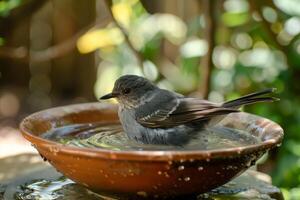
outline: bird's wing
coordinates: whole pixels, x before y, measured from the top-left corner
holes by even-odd
[[[203,121],[209,119],[214,116],[226,114],[239,111],[235,109],[221,107],[220,105],[204,100],[197,99],[193,98],[184,98],[176,96],[176,94],[168,92],[163,90],[158,94],[150,101],[139,107],[136,111],[136,118],[139,123],[146,127],[153,128],[161,128],[172,127],[187,123]]]

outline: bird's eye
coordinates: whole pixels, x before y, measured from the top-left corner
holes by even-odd
[[[124,94],[129,94],[131,91],[131,89],[129,88],[125,88],[123,91]]]

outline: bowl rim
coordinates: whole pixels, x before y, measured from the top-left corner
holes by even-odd
[[[118,105],[107,103],[94,102],[90,103],[86,103],[74,104],[63,106],[54,107],[37,112],[31,114],[22,120],[19,126],[19,128],[24,138],[30,142],[37,150],[45,148],[51,149],[64,154],[72,154],[81,157],[85,157],[120,160],[166,161],[175,160],[183,161],[184,160],[204,159],[208,161],[214,158],[218,158],[225,159],[229,157],[238,157],[242,155],[249,154],[261,151],[266,151],[280,145],[283,139],[284,133],[282,128],[276,123],[268,119],[255,115],[244,112],[235,113],[235,114],[248,115],[256,117],[261,119],[275,127],[276,127],[276,136],[273,137],[259,143],[240,147],[235,147],[223,149],[207,150],[187,150],[183,151],[175,150],[155,150],[151,151],[147,150],[139,151],[131,150],[117,151],[113,150],[70,146],[42,138],[32,133],[26,126],[31,120],[43,114],[43,115],[51,113],[50,115],[54,116],[58,114],[62,114],[67,110],[72,110],[69,114],[86,110],[87,111],[94,109],[116,109]]]

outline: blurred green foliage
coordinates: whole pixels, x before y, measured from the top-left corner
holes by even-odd
[[[0,1],[0,15],[1,17],[5,17],[5,16],[9,15],[10,11],[21,4],[22,0],[4,0]]]
[[[0,38],[0,45],[1,47],[4,43],[4,40],[1,36]]]

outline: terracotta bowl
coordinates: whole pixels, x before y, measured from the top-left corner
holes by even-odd
[[[88,103],[54,108],[42,111],[31,115],[22,121],[20,128],[25,138],[30,141],[43,157],[49,161],[56,169],[67,177],[78,183],[83,185],[94,191],[104,194],[142,197],[157,198],[197,194],[205,192],[222,185],[243,172],[252,165],[268,150],[279,145],[283,138],[283,131],[281,127],[272,121],[253,115],[242,112],[228,115],[221,123],[225,126],[244,130],[263,141],[258,144],[240,147],[215,150],[199,151],[119,151],[99,149],[83,148],[68,146],[44,139],[38,136],[50,129],[72,123],[109,122],[118,122],[117,105],[97,103]]]

